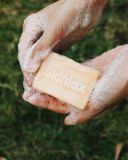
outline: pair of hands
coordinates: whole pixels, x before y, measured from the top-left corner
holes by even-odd
[[[56,52],[60,53],[67,49],[86,35],[98,22],[107,1],[108,0],[93,0],[95,1],[87,0],[60,0],[47,7],[42,10],[27,17],[24,22],[23,30],[18,47],[19,49],[19,56],[18,56],[21,67],[24,77],[24,88],[25,90],[23,96],[24,100],[34,105],[54,111],[59,113],[68,114],[68,115],[65,119],[65,124],[68,125],[76,124],[85,122],[98,115],[111,106],[115,105],[123,99],[127,97],[128,95],[128,45],[120,46],[103,54],[100,56],[86,62],[82,63],[83,64],[99,70],[101,74],[90,97],[88,105],[85,110],[80,110],[53,97],[43,93],[41,93],[33,88],[32,87],[32,83],[41,64],[46,57],[52,50]]]

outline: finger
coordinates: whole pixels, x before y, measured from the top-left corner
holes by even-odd
[[[23,75],[25,79],[26,83],[27,81],[28,86],[31,86],[34,80],[36,74],[35,73],[31,73],[27,71],[23,71]]]
[[[23,65],[23,72],[25,73],[24,75],[26,80],[29,85],[32,85],[32,82],[29,81],[31,78],[29,78],[29,74],[30,76],[31,77],[31,74],[35,74],[38,70],[40,66],[43,61],[48,55],[51,51],[54,46],[60,41],[60,38],[64,35],[62,35],[60,30],[54,25],[52,28],[51,26],[46,29],[43,34],[40,38],[29,50],[26,55],[24,64]]]
[[[59,113],[65,114],[69,113],[72,107],[72,106],[65,103],[51,96],[44,93],[42,93],[34,89],[33,89],[27,85],[25,81],[24,80],[23,86],[24,84],[24,88],[25,90],[23,95],[23,99],[33,105],[46,109]]]
[[[23,31],[20,38],[18,46],[19,54],[18,58],[22,66],[22,60],[24,63],[24,59],[27,49],[31,48],[36,41],[40,38],[43,33],[44,29],[45,29],[48,22],[48,17],[46,15],[35,13],[36,14],[32,14],[27,17],[24,21],[23,26]]]
[[[66,117],[64,122],[66,126],[67,125],[72,125],[84,123],[91,119],[96,113],[93,112],[87,109],[83,110],[77,109],[76,108],[72,110],[74,111],[72,112]]]
[[[39,107],[53,111],[59,113],[66,114],[70,112],[70,105],[67,105],[67,104],[60,101],[53,97],[43,93],[41,93],[37,91],[32,90],[30,91],[25,91],[23,95],[23,99],[33,105]]]
[[[30,83],[31,85],[32,80],[34,76],[34,74],[25,69],[29,63],[31,64],[30,65],[34,65],[34,63],[29,62],[28,62],[30,58],[32,50],[33,50],[34,45],[37,41],[43,34],[45,28],[48,23],[48,19],[47,15],[43,15],[42,13],[36,13],[29,16],[24,20],[23,31],[18,45],[18,49],[19,53],[18,54],[18,58],[21,68],[26,79],[29,85]]]
[[[93,107],[92,108],[89,104],[86,108],[87,109],[82,110],[76,109],[73,108],[69,115],[65,118],[65,122],[64,120],[65,125],[74,125],[79,124],[86,123],[93,118],[99,118],[107,114],[105,113],[108,113],[108,109],[102,110],[103,111],[93,109]],[[91,107],[92,109],[90,109]]]
[[[29,71],[32,72],[36,72],[40,64],[45,57],[50,53],[52,49],[60,40],[61,35],[60,34],[58,30],[57,30],[53,27],[49,28],[47,28],[44,32],[43,36],[41,36],[39,40],[34,45],[31,50],[30,57],[29,57],[31,64],[29,64]],[[36,65],[31,65],[34,63]]]

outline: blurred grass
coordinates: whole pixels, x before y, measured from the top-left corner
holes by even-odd
[[[64,116],[44,110],[38,109],[24,102],[21,97],[23,91],[22,84],[22,76],[17,59],[17,45],[21,32],[23,19],[30,13],[38,11],[48,4],[52,2],[51,0],[38,0],[40,1],[32,0],[0,0],[0,157],[4,157],[8,160],[49,160],[53,159],[58,160],[71,160],[69,159],[78,160],[114,160],[114,154],[115,148],[118,143],[124,143],[124,147],[121,156],[120,160],[128,160],[128,103],[125,101],[120,104],[119,108],[114,111],[109,112],[106,116],[94,120],[85,125],[82,125],[67,127],[63,125]],[[72,48],[64,54],[78,61],[82,61],[100,54],[105,51],[114,47],[120,44],[128,43],[128,0],[110,0],[100,24],[80,42],[72,47]]]

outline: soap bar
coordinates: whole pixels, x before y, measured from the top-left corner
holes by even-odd
[[[52,52],[47,57],[43,62],[37,74],[33,83],[33,87],[40,91],[44,93],[46,93],[52,96],[76,107],[80,109],[84,109],[88,103],[89,97],[96,82],[98,77],[98,71],[81,64],[70,59],[62,55]]]

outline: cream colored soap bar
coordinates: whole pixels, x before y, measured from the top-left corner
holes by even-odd
[[[34,81],[33,86],[35,88],[42,92],[46,93],[55,97],[76,107],[80,109],[84,109],[89,99],[89,97],[98,77],[98,71],[85,66],[78,63],[62,55],[60,55],[56,53],[51,53],[42,64],[42,65]]]

